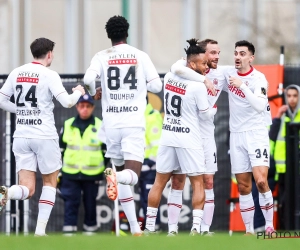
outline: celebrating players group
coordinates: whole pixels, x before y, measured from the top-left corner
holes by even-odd
[[[268,83],[264,75],[252,67],[255,51],[254,44],[244,40],[236,42],[234,48],[234,66],[218,66],[220,49],[217,41],[210,39],[203,40],[191,39],[187,41],[186,57],[173,64],[170,72],[166,74],[163,84],[152,62],[147,54],[127,44],[129,24],[125,18],[120,16],[112,16],[104,26],[113,46],[99,52],[93,57],[84,77],[84,85],[94,100],[101,100],[103,121],[102,128],[105,132],[107,149],[106,155],[116,167],[116,172],[110,168],[105,169],[108,196],[112,201],[118,198],[129,222],[132,235],[137,236],[154,234],[157,214],[163,190],[170,179],[171,186],[168,198],[168,236],[176,236],[178,232],[178,221],[182,204],[182,193],[187,175],[190,180],[193,191],[192,201],[193,219],[190,235],[214,235],[210,232],[214,211],[214,201],[213,180],[218,168],[216,146],[214,136],[214,116],[217,111],[216,102],[222,91],[228,92],[230,112],[230,147],[231,169],[237,180],[240,195],[239,199],[242,218],[246,229],[246,235],[254,235],[254,205],[251,189],[253,175],[259,192],[259,203],[266,221],[265,228],[266,233],[274,233],[273,220],[273,198],[267,180],[269,164],[269,140],[267,126],[271,124],[271,118],[267,95]],[[16,129],[14,135],[13,149],[16,159],[16,167],[19,177],[19,183],[10,187],[0,186],[0,212],[9,200],[22,200],[30,198],[35,193],[36,171],[38,165],[43,177],[43,188],[39,203],[39,210],[35,236],[44,236],[46,227],[56,197],[56,178],[62,164],[53,114],[53,95],[65,108],[71,108],[85,92],[83,86],[74,87],[72,95],[67,93],[58,74],[48,68],[53,60],[53,51],[55,43],[45,38],[37,38],[30,46],[34,61],[12,70],[0,91],[0,108],[16,114]],[[164,89],[164,116],[163,129],[156,164],[156,179],[149,193],[145,230],[141,231],[137,218],[132,192],[130,187],[138,182],[144,158],[145,139],[145,112],[147,91],[157,93]],[[95,81],[98,77],[101,82],[101,87],[96,88]],[[9,101],[13,94],[15,103]]]

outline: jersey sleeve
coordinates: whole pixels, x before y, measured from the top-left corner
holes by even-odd
[[[182,59],[180,60],[179,60],[171,66],[171,72],[176,75],[185,79],[192,80],[190,81],[195,81],[204,83],[205,79],[205,76],[200,74],[195,71],[191,69],[186,66],[186,60]]]
[[[67,92],[62,83],[62,81],[60,77],[57,72],[52,71],[52,73],[49,80],[48,85],[49,88],[54,97],[57,99],[60,94]]]
[[[149,83],[153,80],[159,78],[159,76],[156,69],[151,60],[149,56],[145,53],[143,53],[142,59],[142,63],[144,70],[145,76],[147,83]]]
[[[245,83],[242,83],[240,87],[240,88],[244,93],[246,98],[250,104],[256,111],[260,113],[264,111],[268,102],[267,95],[267,86],[268,84],[264,76],[259,76],[255,82],[255,85],[254,92],[251,91]]]
[[[256,81],[255,89],[254,90],[254,94],[259,97],[261,97],[267,99],[268,83],[266,79],[263,75],[262,75],[258,77]]]
[[[86,72],[87,73],[91,72],[96,73],[98,78],[101,76],[102,68],[101,61],[100,63],[98,52],[92,59],[89,67]]]
[[[195,89],[194,95],[197,107],[200,113],[203,113],[208,111],[209,109],[209,105],[207,96],[207,92],[206,88],[203,84],[197,83],[196,85],[197,87]]]
[[[12,72],[8,77],[6,81],[0,90],[0,94],[1,94],[8,99],[14,94],[14,92],[12,80]]]

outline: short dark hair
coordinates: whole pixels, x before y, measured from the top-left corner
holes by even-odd
[[[37,38],[32,42],[30,46],[31,52],[34,58],[40,59],[45,57],[48,52],[53,50],[55,43],[52,41],[46,38]]]
[[[248,48],[248,49],[252,54],[253,56],[255,53],[255,49],[254,45],[250,42],[245,40],[242,40],[235,43],[235,48],[237,47],[241,47],[243,46]]]
[[[205,49],[197,45],[198,41],[199,40],[194,38],[186,41],[188,42],[190,46],[185,49],[184,49],[186,53],[187,57],[188,60],[192,55],[197,55],[201,53],[205,53]]]
[[[198,42],[198,46],[199,46],[206,50],[207,46],[207,44],[217,44],[219,43],[215,40],[211,39],[206,39]]]
[[[299,92],[297,88],[298,87],[291,86],[290,88],[289,85],[286,89],[286,91],[291,90],[297,90],[295,91]]]
[[[123,39],[127,38],[128,34],[129,24],[127,20],[122,16],[112,16],[107,22],[105,26],[108,38],[109,38],[113,41],[115,41],[117,42]]]

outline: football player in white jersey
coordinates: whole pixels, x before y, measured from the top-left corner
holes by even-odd
[[[193,223],[191,233],[193,235],[200,233],[200,224],[202,219],[205,196],[203,184],[203,174],[205,171],[204,152],[200,133],[201,129],[200,124],[202,120],[209,119],[214,111],[210,110],[207,95],[207,91],[204,84],[184,79],[170,72],[164,77],[164,104],[165,112],[163,128],[157,157],[156,168],[157,173],[154,184],[149,192],[145,233],[147,234],[155,232],[155,223],[158,207],[161,197],[162,192],[166,184],[172,176],[181,175],[188,175],[192,185],[193,191],[192,205],[193,207]],[[204,49],[197,45],[197,39],[193,39],[186,41],[191,45],[186,49],[187,59],[187,66],[198,73],[203,74],[208,70],[207,59]]]
[[[52,100],[54,96],[64,107],[69,108],[76,104],[80,96],[85,93],[84,88],[79,85],[73,89],[73,94],[69,95],[66,91],[58,74],[58,73],[47,68],[51,65],[53,58],[53,50],[55,43],[45,38],[38,38],[31,43],[30,48],[34,58],[33,62],[24,65],[13,70],[0,90],[0,107],[5,110],[11,112],[16,113],[16,129],[14,133],[13,150],[16,161],[16,169],[19,179],[19,185],[14,185],[8,188],[4,186],[0,187],[0,211],[5,205],[8,200],[22,200],[29,199],[35,192],[37,164],[42,175],[43,183],[42,193],[39,202],[39,210],[35,235],[38,236],[45,236],[45,230],[50,214],[55,202],[57,178],[58,173],[62,165],[57,131],[55,125],[53,111],[54,105]],[[15,104],[9,101],[12,95],[14,95]]]
[[[243,40],[235,43],[234,59],[235,61],[235,68],[229,68],[224,72],[228,83],[225,87],[227,88],[229,98],[230,118],[230,151],[232,172],[236,177],[240,194],[239,200],[241,213],[246,229],[246,234],[254,234],[254,203],[251,191],[252,187],[252,173],[255,180],[259,193],[259,203],[266,221],[265,230],[268,234],[274,232],[273,221],[273,196],[268,184],[267,178],[269,165],[269,139],[267,125],[266,115],[265,111],[268,106],[267,89],[268,91],[268,83],[264,75],[252,66],[255,50],[254,45],[247,41]]]
[[[204,175],[205,199],[204,212],[203,219],[201,223],[201,234],[209,236],[213,235],[213,233],[209,231],[212,221],[215,207],[214,202],[213,179],[214,175],[217,170],[217,155],[214,134],[214,117],[200,122],[201,134],[204,149],[206,170]],[[220,95],[221,92],[226,81],[223,72],[218,68],[218,64],[220,49],[217,41],[209,38],[199,42],[198,45],[203,48],[208,59],[208,69],[205,76],[214,84],[216,94],[213,94],[211,90],[207,89],[208,100],[210,108],[216,108],[215,104]],[[182,205],[182,194],[185,182],[185,175],[175,175],[172,179],[172,183],[168,199],[168,214],[169,234],[177,235],[178,221]],[[171,70],[173,73],[184,78],[197,81],[201,81],[203,77],[187,67],[185,67],[187,61],[182,59],[172,65]]]
[[[95,80],[97,77],[101,79],[102,99],[102,113],[106,137],[107,152],[106,157],[111,158],[113,163],[116,167],[118,172],[116,173],[110,168],[105,170],[107,181],[107,194],[110,199],[114,200],[118,197],[129,222],[132,235],[141,235],[141,231],[137,221],[133,197],[130,185],[135,185],[138,180],[144,158],[145,118],[144,114],[146,106],[146,100],[147,90],[156,93],[161,91],[162,87],[162,83],[156,70],[148,55],[144,52],[137,49],[127,44],[128,31],[129,25],[126,19],[121,16],[114,16],[109,19],[105,26],[108,37],[111,39],[112,47],[97,53],[93,58],[84,78],[84,82],[91,95],[96,99],[100,98],[95,88]]]

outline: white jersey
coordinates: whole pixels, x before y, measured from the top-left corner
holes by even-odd
[[[244,84],[248,86],[250,90],[254,93],[260,93],[259,96],[263,98],[267,98],[267,89],[268,83],[264,75],[252,67],[250,71],[246,74],[242,74],[238,73],[234,67],[227,67],[224,72],[227,82],[225,86],[227,89],[229,99],[230,119],[230,132],[239,132],[248,131],[256,129],[264,128],[268,125],[270,125],[266,123],[269,121],[269,113],[267,113],[267,105],[264,112],[258,113],[250,104],[247,100],[242,90],[233,86],[229,84],[229,77],[231,76],[236,78],[240,78]]]
[[[14,137],[45,139],[57,139],[58,137],[57,131],[55,125],[53,112],[54,104],[52,100],[54,95],[57,99],[57,96],[66,91],[62,84],[61,78],[57,73],[38,63],[29,63],[15,69],[10,73],[6,81],[0,91],[1,94],[7,97],[14,96],[16,107],[16,129],[14,133]]]
[[[224,77],[223,71],[222,71],[217,68],[218,69],[210,69],[208,73],[206,75],[209,79],[214,85],[216,91],[216,95],[214,95],[211,91],[207,89],[208,101],[210,109],[211,108],[213,108],[220,95],[224,85],[226,82],[225,75]],[[200,123],[202,138],[208,138],[214,136],[214,128],[215,130],[214,121],[214,117],[211,117],[210,119],[202,121]]]
[[[160,78],[151,60],[147,54],[127,44],[120,44],[99,52],[94,57],[88,70],[92,70],[96,72],[101,81],[102,93],[102,114],[105,127],[110,128],[139,127],[145,127],[145,118],[144,114],[146,106],[147,87],[146,83],[158,78]]]
[[[170,72],[166,74],[164,81],[164,107],[165,113],[162,133],[160,143],[161,145],[168,146],[185,148],[196,149],[203,149],[202,143],[200,123],[203,122],[199,117],[199,112],[208,112],[209,106],[207,98],[207,91],[205,86],[201,83],[187,80],[179,77]]]

